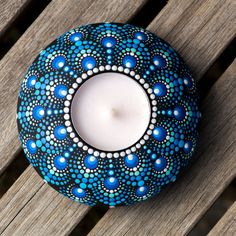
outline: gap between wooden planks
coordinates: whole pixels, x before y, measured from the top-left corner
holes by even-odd
[[[208,235],[211,236],[219,235],[230,236],[235,235],[236,229],[236,202],[234,202],[234,203],[227,211],[219,221],[212,229],[209,233]]]
[[[25,8],[31,0],[16,0],[12,1],[6,0],[1,0],[0,3],[1,14],[0,15],[0,38],[6,30],[10,25],[16,18]]]
[[[148,29],[155,33],[173,45],[184,58],[194,73],[195,77],[198,81],[201,77],[234,37],[236,30],[236,1],[232,0],[219,1],[211,0],[201,0],[197,1],[191,0],[171,0],[149,26]],[[0,96],[0,127],[2,134],[0,137],[0,175],[11,162],[15,156],[14,154],[18,151],[20,146],[17,134],[17,130],[15,116],[18,90],[25,71],[32,61],[36,54],[57,36],[72,27],[76,27],[74,20],[74,14],[80,18],[78,9],[72,5],[78,1],[73,0],[70,6],[65,1],[59,0],[54,9],[54,13],[52,19],[54,26],[49,27],[48,19],[44,18],[42,14],[39,18],[41,23],[32,26],[7,54],[0,62],[0,82],[2,89]],[[122,23],[128,18],[122,14],[119,17],[119,9],[123,9],[131,15],[143,5],[143,1],[117,1],[118,8],[112,9],[113,0],[108,3],[104,0],[99,2],[97,6],[89,0],[83,5],[88,7],[85,19],[80,24],[92,22],[98,22],[104,20],[115,21],[117,16]],[[56,6],[65,5],[65,10],[70,11],[67,16],[63,9]],[[112,18],[108,18],[108,13],[112,10],[115,12]],[[97,8],[96,14],[93,14],[93,8]],[[103,18],[96,18],[100,15]],[[82,5],[81,9],[85,10]]]
[[[206,30],[211,30],[211,36],[213,35],[216,39],[220,33],[221,35],[223,30],[224,34],[229,37],[223,42],[225,43],[220,42],[218,46],[216,51],[213,55],[207,52],[207,53],[202,55],[202,59],[200,56],[200,59],[204,61],[204,68],[205,69],[201,70],[202,67],[198,67],[194,69],[194,73],[197,74],[198,70],[203,74],[209,67],[212,62],[220,53],[224,48],[230,41],[234,34],[232,31],[233,23],[230,28],[226,28],[222,29],[213,22],[209,21],[201,21],[201,23],[198,27],[194,28],[193,32],[187,37],[186,34],[189,30],[184,31],[184,29],[180,29],[177,42],[175,36],[174,38],[170,37],[170,36],[175,28],[176,21],[181,22],[187,24],[182,27],[189,27],[187,23],[192,22],[194,23],[198,19],[199,15],[193,15],[194,21],[191,17],[192,15],[190,14],[187,22],[184,20],[185,14],[184,16],[184,11],[188,10],[193,8],[195,10],[205,8],[206,4],[215,5],[209,9],[214,9],[214,14],[209,10],[208,14],[211,16],[215,15],[217,12],[216,8],[219,10],[218,14],[220,14],[221,5],[217,3],[213,3],[212,1],[198,1],[197,3],[191,2],[191,4],[181,1],[176,1],[175,3],[177,8],[169,4],[173,4],[173,1],[170,1],[168,4],[157,18],[156,21],[159,21],[150,25],[149,29],[153,31],[157,31],[159,35],[168,40],[169,36],[169,42],[171,42],[173,46],[177,48],[178,45],[174,45],[176,40],[176,44],[181,44],[182,41],[187,41],[185,42],[191,43],[191,37],[197,37],[202,31],[206,33]],[[162,28],[162,24],[166,22],[161,21],[162,17],[166,17],[166,15],[171,14],[176,20],[170,23],[169,28]],[[181,54],[186,54],[188,55],[193,54],[196,49],[191,47],[187,50],[185,50],[185,46],[183,43],[182,50],[180,47]],[[192,67],[196,62],[189,56],[189,63]],[[203,49],[199,47],[200,50],[204,52],[209,48],[205,48],[205,44],[202,44]],[[181,32],[184,32],[185,34],[181,36]],[[18,214],[17,210],[13,215]],[[185,35],[187,38],[183,38]],[[59,199],[62,196],[58,196]],[[205,31],[203,30],[206,26]],[[44,188],[49,188],[48,186]],[[207,23],[210,22],[210,25]],[[190,28],[192,29],[193,25]],[[223,17],[221,20],[223,21]],[[151,26],[154,25],[153,28]],[[201,2],[201,4],[198,3]],[[160,34],[159,32],[160,28]]]
[[[235,160],[236,150],[236,85],[236,59],[211,89],[207,97],[203,103],[202,110],[203,118],[201,130],[201,138],[198,151],[194,163],[176,183],[168,188],[155,198],[142,204],[126,208],[120,208],[109,210],[88,235],[104,235],[102,236],[122,235],[186,235],[227,186],[236,177],[236,164]]]

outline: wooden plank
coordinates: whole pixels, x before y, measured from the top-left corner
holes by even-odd
[[[3,59],[0,64],[4,65],[7,64],[14,70],[14,64],[19,65],[18,69],[13,72],[6,66],[0,72],[1,77],[0,80],[3,84],[3,78],[6,78],[8,72],[8,82],[4,82],[4,87],[12,91],[5,91],[4,95],[0,98],[2,102],[5,94],[7,97],[7,93],[11,93],[15,98],[11,98],[8,105],[4,105],[5,109],[12,105],[15,106],[16,96],[20,81],[15,81],[16,76],[22,77],[28,64],[35,56],[36,52],[44,47],[56,36],[69,29],[85,23],[92,22],[111,21],[124,22],[132,18],[135,13],[142,7],[146,0],[112,0],[108,2],[104,0],[95,1],[91,0],[81,0],[79,5],[76,0],[64,1],[55,0],[51,3]],[[68,234],[86,213],[89,207],[81,205],[63,197],[53,190],[38,177],[32,167],[28,167],[27,169],[19,178],[0,201],[0,235],[33,235],[37,232],[37,235],[61,235]],[[8,132],[15,128],[12,120],[12,125],[8,124]],[[12,89],[9,85],[9,83],[14,85]],[[23,55],[25,61],[21,60]],[[33,178],[28,178],[29,174]],[[33,183],[34,187],[31,187]]]
[[[20,146],[17,133],[16,120],[15,121],[17,97],[21,81],[27,69],[41,49],[47,46],[51,41],[64,32],[81,24],[85,24],[92,22],[112,21],[125,22],[134,16],[147,0],[136,0],[128,1],[116,0],[108,1],[104,0],[100,1],[84,0],[74,0],[70,1],[60,0],[54,0],[37,19],[5,56],[0,62],[0,83],[1,87],[0,100],[0,128],[1,132],[0,141],[0,175],[13,159],[16,152]]]
[[[230,236],[235,235],[236,231],[236,202],[234,202],[234,203],[227,211],[224,215],[219,221],[212,229],[209,233],[208,235],[211,236],[219,235]]]
[[[89,234],[90,235],[110,235],[186,235],[212,204],[215,200],[236,175],[236,164],[235,160],[236,150],[236,85],[236,59],[233,63],[222,76],[213,86],[208,96],[205,100],[202,108],[203,118],[201,130],[201,138],[195,161],[192,165],[180,179],[174,184],[152,200],[126,208],[110,209]]]
[[[215,60],[229,43],[232,41],[236,34],[236,1],[232,0],[217,1],[213,0],[201,0],[197,1],[193,0],[188,1],[184,0],[171,0],[155,19],[147,28],[169,42],[180,54],[191,68],[196,79],[199,80],[209,67]]]
[[[10,25],[16,18],[25,8],[30,1],[31,0],[16,0],[12,1],[6,0],[1,0],[0,3],[1,14],[0,15],[0,36],[4,35],[3,34]]]

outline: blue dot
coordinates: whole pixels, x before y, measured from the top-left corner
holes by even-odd
[[[137,166],[139,162],[139,160],[138,156],[134,154],[131,154],[124,157],[124,162],[127,167],[132,168]]]
[[[67,86],[63,85],[64,84],[60,84],[56,86],[54,90],[54,94],[57,98],[61,99],[65,98],[65,97],[67,94],[68,90]]]
[[[86,168],[87,167],[89,169],[93,169],[97,168],[98,164],[98,162],[97,158],[92,155],[87,155],[84,160],[84,164]]]
[[[159,97],[161,97],[166,96],[167,92],[167,89],[165,84],[160,82],[157,82],[154,86],[153,90],[155,95]]]
[[[160,69],[166,66],[166,61],[163,57],[159,55],[155,55],[153,58],[153,62],[156,67]]]
[[[80,198],[84,198],[86,195],[85,189],[84,191],[82,188],[79,188],[75,187],[74,189],[73,187],[72,193],[75,197]]]
[[[190,153],[192,149],[193,145],[192,141],[189,141],[185,142],[183,149],[185,153]]]
[[[32,75],[28,77],[26,84],[27,87],[30,88],[34,87],[34,86],[36,83],[36,76],[34,75]]]
[[[52,68],[56,69],[57,70],[62,68],[62,66],[63,68],[66,62],[65,58],[62,56],[58,56],[54,58],[52,62]]]
[[[81,32],[77,32],[72,34],[69,36],[69,38],[72,42],[76,42],[82,39],[83,35]]]
[[[67,164],[67,163],[66,159],[62,156],[56,156],[54,159],[54,164],[57,169],[62,170],[66,168]]]
[[[136,190],[136,194],[138,197],[142,197],[146,195],[148,193],[149,189],[149,187],[147,186],[140,186],[142,187],[138,187]]]
[[[43,118],[45,114],[44,108],[42,106],[38,105],[34,107],[33,110],[33,115],[34,119],[39,120]]]
[[[134,33],[134,37],[139,40],[142,41],[147,39],[147,37],[145,33],[140,31],[138,31]]]
[[[185,76],[183,80],[185,85],[186,86],[190,89],[191,89],[193,85],[193,81],[192,81],[191,77],[187,76],[186,77]]]
[[[54,134],[56,138],[56,139],[60,140],[64,140],[62,139],[66,138],[67,134],[66,128],[64,126],[60,125],[58,126],[56,126],[54,130]]]
[[[167,160],[163,157],[158,157],[160,158],[157,158],[154,164],[154,169],[157,171],[162,171],[166,168],[167,164]]]
[[[183,106],[177,106],[174,108],[174,112],[173,113],[175,118],[180,121],[183,120],[184,120],[186,113],[186,112]]]
[[[166,129],[160,126],[156,127],[153,131],[153,136],[157,141],[161,141],[165,140],[167,133]]]
[[[104,185],[107,189],[111,190],[115,190],[114,189],[118,188],[119,184],[119,182],[117,178],[113,177],[109,177],[104,181]]]
[[[116,40],[112,37],[106,37],[102,39],[102,45],[105,47],[110,48],[114,46],[115,44],[116,46]]]
[[[28,150],[30,154],[35,154],[37,150],[36,144],[34,140],[28,140],[26,143],[26,147]]]
[[[91,56],[88,56],[82,59],[82,65],[83,69],[88,70],[92,69],[96,66],[96,62],[95,58]]]
[[[135,57],[128,55],[126,55],[123,59],[123,65],[128,68],[134,68],[136,65],[137,64],[136,61]]]

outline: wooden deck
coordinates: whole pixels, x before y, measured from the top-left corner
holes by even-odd
[[[236,60],[234,60],[219,78],[214,81],[209,82],[209,88],[202,87],[208,94],[202,98],[202,109],[203,119],[201,127],[201,139],[194,161],[188,170],[170,187],[165,190],[156,198],[134,206],[111,209],[106,212],[90,231],[88,235],[141,235],[187,235],[194,227],[236,176]],[[20,84],[25,72],[35,57],[45,46],[59,35],[68,30],[82,24],[107,21],[114,22],[135,22],[145,9],[148,4],[155,8],[159,1],[134,0],[52,0],[30,26],[4,56],[0,61],[0,83],[1,87],[0,100],[0,174],[7,174],[8,169],[17,158],[21,149],[18,138],[15,118],[17,97]],[[169,42],[181,55],[190,67],[194,76],[201,86],[208,83],[206,73],[234,39],[236,32],[236,0],[169,0],[162,9],[145,27]],[[79,204],[63,197],[43,182],[36,172],[29,165],[0,199],[0,235],[69,235],[93,208]],[[5,32],[10,29],[14,21],[22,14],[29,3],[37,0],[0,0],[0,37],[4,36]],[[234,203],[210,231],[209,235],[236,235],[236,203]]]

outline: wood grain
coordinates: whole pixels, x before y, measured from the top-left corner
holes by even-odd
[[[31,0],[16,0],[12,1],[6,0],[0,0],[0,7],[1,11],[0,18],[0,38],[6,30],[10,25],[16,18],[25,8],[30,1]]]
[[[166,6],[147,28],[169,42],[180,54],[191,68],[196,79],[199,80],[209,67],[229,43],[236,36],[236,1],[232,0],[217,1],[213,0],[192,0],[188,1],[184,0],[170,0]]]
[[[201,130],[201,138],[195,161],[189,169],[176,181],[178,182],[168,188],[158,196],[151,200],[138,205],[126,208],[126,207],[109,210],[88,235],[110,235],[173,235],[186,235],[236,175],[236,164],[235,160],[236,150],[236,72],[236,59],[233,63],[215,84],[203,104],[202,110],[203,118]]]
[[[231,236],[236,234],[236,202],[234,202],[234,203],[228,210],[215,226],[213,228],[209,233],[208,236],[214,236],[218,235]]]
[[[0,141],[0,175],[13,159],[20,146],[17,133],[16,120],[16,112],[17,96],[21,81],[28,68],[37,54],[55,38],[66,31],[79,25],[94,22],[110,21],[125,22],[134,16],[147,0],[109,0],[111,1],[103,0],[98,1],[88,0],[55,0],[48,5],[48,6],[5,56],[0,62],[0,83],[1,87],[0,100],[0,128],[1,132]]]
[[[92,22],[111,21],[124,22],[132,18],[134,15],[145,2],[145,0],[111,0],[108,2],[104,0],[95,1],[83,0],[78,5],[78,1],[68,1],[56,0],[51,3],[3,59],[0,63],[4,68],[0,72],[0,81],[4,87],[4,95],[0,94],[1,102],[5,101],[4,96],[8,96],[9,99],[7,104],[2,104],[5,110],[12,106],[7,112],[15,111],[17,91],[20,83],[20,79],[15,80],[16,77],[22,77],[26,69],[37,53],[58,35],[69,29],[85,23]],[[45,184],[30,166],[18,179],[3,197],[0,201],[0,235],[67,235],[83,217],[90,208],[67,199]],[[1,139],[1,144],[7,140],[11,148],[17,147],[11,139],[8,140],[9,134],[16,133],[15,120],[6,115],[0,122],[5,122],[8,127]],[[6,155],[11,155],[12,150],[8,150]],[[7,125],[7,121],[12,123]],[[1,164],[2,168],[5,165]],[[17,69],[15,65],[19,66]]]

